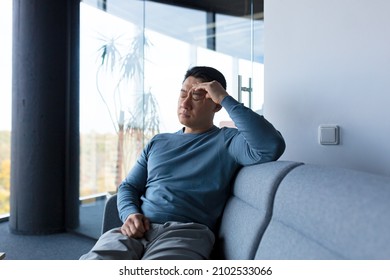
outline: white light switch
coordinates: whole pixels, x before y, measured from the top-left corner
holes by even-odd
[[[322,145],[338,145],[339,143],[339,126],[335,125],[320,125],[319,128],[319,143]]]

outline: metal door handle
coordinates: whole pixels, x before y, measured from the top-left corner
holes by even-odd
[[[253,79],[249,78],[249,86],[247,87],[243,87],[242,84],[242,76],[240,75],[238,75],[238,100],[241,104],[242,102],[242,93],[243,91],[248,92],[249,105],[247,106],[250,108],[252,108],[252,80]]]

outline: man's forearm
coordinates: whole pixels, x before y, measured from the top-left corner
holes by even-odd
[[[223,107],[227,110],[235,125],[240,133],[245,139],[251,149],[261,152],[262,156],[265,161],[275,160],[281,156],[285,149],[285,142],[280,132],[275,129],[275,127],[262,116],[254,112],[231,97],[226,97],[222,102]]]

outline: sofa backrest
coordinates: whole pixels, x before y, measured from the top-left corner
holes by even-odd
[[[281,182],[276,193],[275,198],[272,217],[257,249],[254,259],[390,259],[390,178],[346,169],[309,165],[302,165],[291,170]]]
[[[239,171],[233,183],[232,190],[232,194],[226,205],[221,221],[219,233],[216,242],[216,248],[213,254],[213,258],[222,259],[253,259],[263,234],[268,225],[272,215],[273,201],[276,191],[281,181],[287,173],[301,164],[296,162],[278,161],[244,167]]]

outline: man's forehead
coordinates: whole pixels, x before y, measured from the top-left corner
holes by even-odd
[[[193,77],[194,76],[190,76],[183,81],[183,85],[189,86],[193,86],[203,82],[201,79]]]
[[[200,82],[202,81],[189,81],[187,82],[183,82],[182,87],[182,91],[186,91],[185,92],[189,91],[198,84],[202,83]]]

